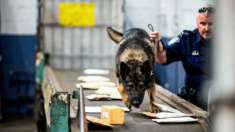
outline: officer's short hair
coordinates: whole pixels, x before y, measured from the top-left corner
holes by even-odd
[[[215,12],[213,11],[214,9],[214,7],[210,4],[208,4],[204,7],[200,8],[198,12],[201,13],[202,13],[207,17]],[[208,10],[209,7],[211,10]]]

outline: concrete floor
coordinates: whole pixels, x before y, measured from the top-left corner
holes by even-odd
[[[36,126],[36,125],[33,118],[24,118],[20,119],[7,119],[2,123],[0,123],[0,132],[35,132],[37,131]]]

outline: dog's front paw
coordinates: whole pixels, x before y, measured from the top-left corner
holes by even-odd
[[[132,105],[131,105],[129,100],[128,100],[124,102],[126,106],[130,111],[132,107]]]
[[[153,105],[150,105],[150,111],[153,113],[159,113],[160,111],[160,110],[157,106]]]

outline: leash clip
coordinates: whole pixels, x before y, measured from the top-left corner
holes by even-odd
[[[148,28],[153,32],[154,32],[154,29],[152,25],[150,24],[148,24]]]

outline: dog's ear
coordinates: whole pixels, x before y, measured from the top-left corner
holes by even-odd
[[[128,75],[130,71],[130,68],[127,66],[129,65],[127,65],[123,62],[121,62],[120,67],[120,72],[122,79],[125,79],[126,75]]]
[[[115,30],[110,27],[109,28],[108,26],[107,31],[111,39],[117,43],[119,43],[121,39],[123,34]]]
[[[144,74],[149,74],[150,76],[151,72],[151,71],[150,67],[151,69],[149,61],[147,59],[143,64],[141,68],[141,72]]]
[[[143,64],[141,68],[141,72],[148,77],[149,77],[153,74],[150,72],[152,72],[149,61],[147,59]],[[150,89],[153,85],[151,81],[148,81],[147,85]]]

